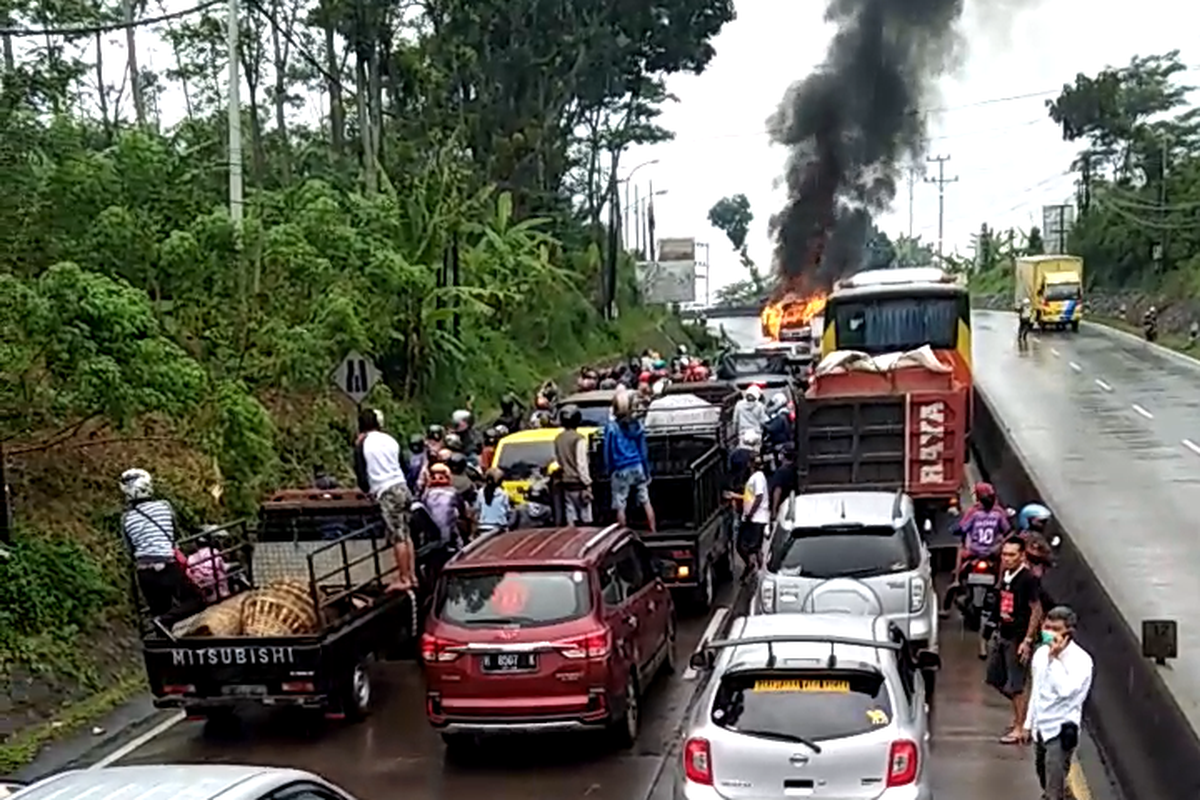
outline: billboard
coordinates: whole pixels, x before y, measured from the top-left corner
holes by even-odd
[[[638,263],[637,268],[637,277],[640,292],[644,301],[653,304],[690,303],[695,302],[696,292],[696,241],[692,238],[659,240],[657,250],[658,258],[654,261]]]
[[[1070,232],[1075,222],[1075,207],[1069,204],[1043,206],[1042,213],[1042,235],[1045,254],[1065,254]]]

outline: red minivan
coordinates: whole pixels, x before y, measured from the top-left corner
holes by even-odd
[[[675,618],[672,600],[645,545],[630,530],[613,525],[606,528],[528,529],[487,535],[469,545],[443,569],[421,645],[427,685],[427,715],[449,747],[471,745],[479,734],[525,733],[608,728],[622,746],[631,746],[638,733],[640,697],[658,670],[674,670]]]

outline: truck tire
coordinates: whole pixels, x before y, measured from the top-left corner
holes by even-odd
[[[184,711],[186,716],[199,716],[204,718],[202,734],[206,737],[222,738],[236,732],[240,726],[240,721],[234,708],[209,708],[205,709],[185,708]]]
[[[340,687],[341,705],[347,719],[353,722],[361,721],[369,715],[374,698],[369,666],[372,659],[368,656],[361,659],[354,667],[349,670]]]
[[[711,608],[715,599],[716,585],[716,571],[711,559],[705,565],[700,575],[700,583],[692,591],[691,603],[695,610],[705,614]]]
[[[441,738],[446,749],[446,753],[449,758],[462,762],[468,761],[478,748],[478,739],[473,734],[463,733],[442,733]]]

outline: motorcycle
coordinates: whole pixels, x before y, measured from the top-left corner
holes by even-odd
[[[998,554],[984,557],[973,557],[964,564],[959,579],[959,589],[955,598],[955,602],[962,616],[965,627],[973,632],[982,631],[986,639],[992,626],[991,611],[996,605],[996,593],[999,582],[1000,565]]]

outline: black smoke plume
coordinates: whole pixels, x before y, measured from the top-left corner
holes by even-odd
[[[888,209],[895,196],[898,178],[907,166],[924,155],[925,124],[920,109],[936,78],[951,66],[961,43],[955,27],[962,15],[964,0],[830,0],[825,18],[839,27],[820,68],[803,80],[791,86],[768,126],[773,140],[790,148],[786,169],[787,205],[770,220],[781,292],[789,290],[805,292],[828,288],[836,279],[861,269],[867,238],[873,230],[872,215]]]

